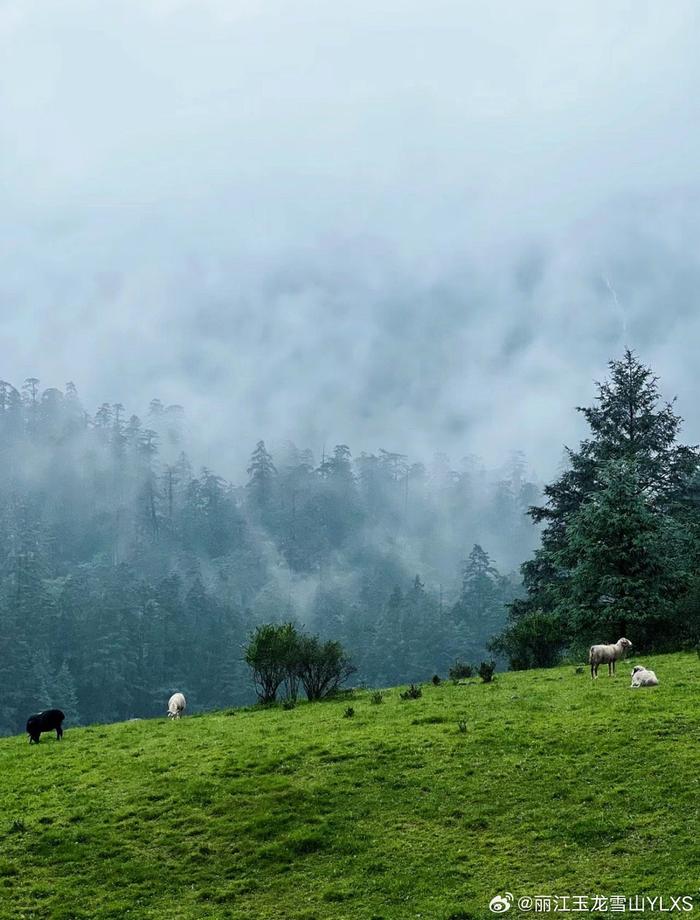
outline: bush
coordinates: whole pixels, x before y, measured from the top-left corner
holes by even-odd
[[[502,633],[491,642],[489,647],[491,651],[508,658],[511,670],[520,670],[553,666],[559,663],[562,653],[568,642],[559,617],[554,614],[539,610],[526,613],[518,618],[511,620]]]
[[[374,691],[369,699],[372,704],[381,704],[383,701],[383,694],[379,691]]]
[[[293,677],[296,669],[295,659],[300,637],[294,623],[285,624],[264,624],[257,627],[244,650],[244,659],[252,670],[256,692],[260,703],[270,703],[275,701],[279,688],[286,680],[292,700],[296,695],[296,682]]]
[[[466,679],[472,677],[475,669],[470,665],[458,659],[453,666],[449,670],[449,678],[455,682],[461,679]]]
[[[458,727],[458,731],[461,733],[466,733],[467,731],[467,723],[465,720],[461,720],[457,723]]]
[[[438,674],[434,674],[431,680],[432,680],[432,685],[437,686],[441,684],[441,679]]]
[[[422,697],[422,690],[420,686],[416,686],[415,684],[411,684],[409,688],[404,692],[400,692],[400,700],[405,701],[415,699]]]
[[[345,653],[341,644],[333,641],[322,642],[317,636],[303,636],[299,644],[297,664],[299,678],[310,701],[324,699],[334,694],[345,680],[353,674],[356,670]]]
[[[280,624],[264,624],[256,628],[244,651],[244,659],[251,669],[259,702],[265,704],[275,702],[281,684],[285,683],[288,700],[296,701],[299,684],[303,686],[309,701],[324,699],[336,693],[344,681],[356,670],[345,653],[341,644],[333,641],[322,642],[318,637],[301,633],[293,623]]]
[[[286,711],[293,710],[296,706],[295,700],[291,699],[285,699],[282,704],[282,708]]]
[[[355,711],[353,707],[347,707],[344,712],[343,717],[346,718],[350,718],[354,717]]]
[[[488,683],[492,681],[496,666],[494,661],[490,661],[488,662],[481,662],[478,669],[479,676],[484,683]]]

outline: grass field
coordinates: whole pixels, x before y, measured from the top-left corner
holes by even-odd
[[[574,668],[500,675],[491,683],[425,685],[422,698],[402,703],[397,690],[385,691],[382,704],[373,704],[368,690],[348,700],[283,709],[234,710],[170,722],[162,719],[71,729],[68,722],[63,743],[48,735],[35,747],[23,737],[0,740],[0,917],[5,918],[118,918],[294,920],[462,919],[492,917],[487,905],[494,895],[695,895],[695,911],[700,910],[700,660],[691,654],[643,659],[661,677],[658,689],[629,690],[629,662],[623,662],[616,679],[574,674]],[[508,916],[537,916],[513,907]]]

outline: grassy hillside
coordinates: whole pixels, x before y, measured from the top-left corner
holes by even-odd
[[[387,691],[380,705],[371,704],[369,692],[358,693],[353,700],[262,711],[230,711],[169,722],[165,719],[70,729],[60,744],[47,735],[38,747],[16,737],[0,742],[0,910],[1,918],[248,918],[258,920],[422,919],[440,920],[489,917],[488,902],[496,893],[571,895],[697,894],[700,862],[700,662],[694,654],[643,659],[661,678],[660,688],[631,691],[626,662],[615,680],[576,675],[573,668],[499,675],[493,684],[425,686],[422,699],[401,703],[397,690]],[[342,715],[349,704],[355,716]]]

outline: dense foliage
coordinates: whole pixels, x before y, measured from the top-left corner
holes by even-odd
[[[490,637],[505,621],[504,603],[514,598],[517,579],[500,575],[483,544],[508,572],[533,550],[536,533],[523,513],[539,494],[518,454],[500,473],[488,473],[471,457],[457,470],[440,454],[428,468],[387,450],[354,458],[344,444],[315,461],[311,453],[286,442],[270,453],[261,441],[252,453],[246,485],[233,485],[209,469],[194,471],[185,437],[182,408],[152,401],[145,423],[118,404],[101,406],[92,416],[84,408],[74,386],[42,390],[33,377],[20,390],[5,382],[0,388],[0,734],[20,731],[28,714],[46,706],[61,706],[73,722],[108,721],[163,712],[170,692],[183,690],[191,710],[252,701],[255,696],[242,649],[258,624],[294,621],[328,640],[340,641],[359,669],[355,680],[383,686],[445,672],[455,659],[481,660]]]
[[[677,648],[697,643],[700,638],[700,607],[696,572],[700,555],[700,506],[698,499],[700,456],[697,449],[677,443],[681,420],[671,404],[661,401],[657,379],[629,349],[621,360],[610,362],[610,379],[598,385],[597,401],[591,408],[580,408],[592,432],[576,450],[567,449],[568,466],[556,481],[544,488],[546,503],[529,510],[534,521],[543,523],[542,542],[533,559],[522,566],[526,596],[512,603],[508,626],[492,647],[508,656],[514,668],[553,665],[565,648],[580,653],[593,641],[609,641],[627,635],[640,650]]]
[[[295,702],[301,685],[308,701],[316,701],[332,696],[356,670],[341,644],[332,640],[322,641],[318,636],[310,635],[301,630],[294,623],[262,624],[255,629],[244,650],[245,661],[251,670],[259,702],[266,705],[277,700],[277,695],[283,685],[286,702]]]

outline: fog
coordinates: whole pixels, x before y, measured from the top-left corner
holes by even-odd
[[[428,460],[437,449],[456,459],[472,453],[497,466],[512,449],[522,449],[543,479],[555,471],[563,442],[574,442],[582,429],[573,407],[587,402],[608,361],[629,344],[658,372],[666,395],[678,394],[688,441],[700,440],[700,409],[695,398],[699,238],[698,9],[692,2],[466,3],[176,2],[172,0],[45,3],[7,0],[0,4],[0,338],[4,378],[17,383],[32,374],[51,387],[73,379],[89,405],[119,401],[138,411],[153,397],[185,406],[196,458],[237,479],[256,440],[291,439],[320,455],[325,445],[348,443],[356,453],[383,447]]]

